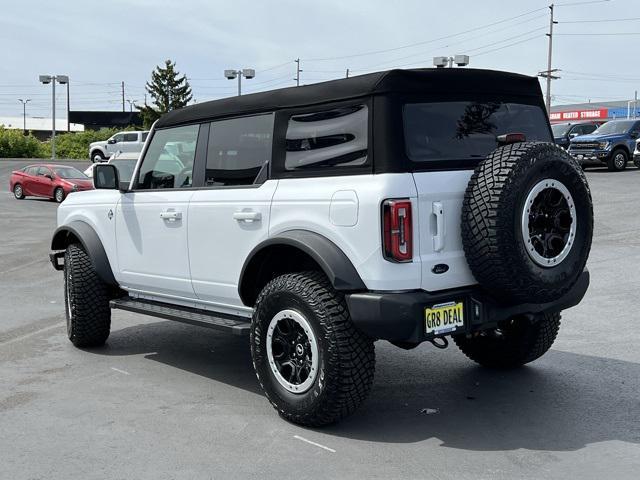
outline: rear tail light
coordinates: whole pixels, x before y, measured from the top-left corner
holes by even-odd
[[[383,249],[384,257],[388,260],[396,262],[411,262],[413,255],[412,242],[413,244],[412,218],[411,201],[404,199],[400,200],[387,200],[382,203],[383,227]]]

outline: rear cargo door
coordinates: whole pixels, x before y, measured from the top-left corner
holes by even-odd
[[[498,136],[508,133],[522,133],[527,140],[552,142],[551,131],[541,103],[535,99],[509,99],[501,98],[494,99],[404,103],[403,111],[405,153],[409,160],[418,194],[420,243],[419,252],[422,263],[422,288],[426,291],[460,287],[476,283],[468,267],[463,250],[461,235],[461,212],[464,194],[467,184],[476,165],[498,146]]]
[[[418,194],[418,204],[419,254],[422,265],[422,289],[430,291],[460,287],[476,283],[467,265],[462,246],[460,222],[463,196],[472,171],[468,170],[421,172],[413,174]]]

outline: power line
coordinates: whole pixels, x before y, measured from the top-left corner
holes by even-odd
[[[626,18],[610,19],[588,20],[563,21],[558,22],[564,24],[568,24],[591,23],[599,23],[614,22],[618,22],[635,21],[640,20],[640,17],[635,17],[631,18]]]
[[[497,51],[527,42],[536,39],[538,39],[543,38],[539,35],[532,36],[534,37],[524,39],[520,41],[509,44],[482,52],[476,53],[472,56],[476,57]]]
[[[451,38],[472,32],[520,18],[545,9],[548,7],[541,7],[518,15],[494,22],[476,27],[471,29],[440,37],[428,40],[405,45],[392,48],[365,52],[355,54],[332,57],[319,58],[303,59],[308,62],[319,61],[339,60],[372,55],[390,52],[422,45],[445,39]]]
[[[569,36],[623,36],[636,35],[640,35],[640,32],[616,32],[612,33],[556,33],[556,35]]]

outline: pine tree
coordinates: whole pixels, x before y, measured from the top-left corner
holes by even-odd
[[[193,99],[191,88],[187,80],[186,75],[181,75],[175,68],[175,63],[170,60],[166,60],[163,66],[157,66],[155,70],[151,73],[151,81],[146,83],[146,89],[152,99],[152,105],[138,106],[145,128],[149,128],[155,121],[166,112],[186,106]]]

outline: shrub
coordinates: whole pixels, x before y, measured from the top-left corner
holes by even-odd
[[[60,158],[79,159],[86,159],[89,155],[89,145],[93,142],[106,140],[116,133],[125,130],[136,129],[132,127],[123,129],[121,128],[101,129],[97,131],[93,130],[87,130],[83,132],[69,132],[62,133],[56,136],[56,156]]]
[[[31,134],[24,135],[22,130],[18,129],[8,129],[0,124],[0,158],[42,158],[48,156],[48,153],[40,141]]]

